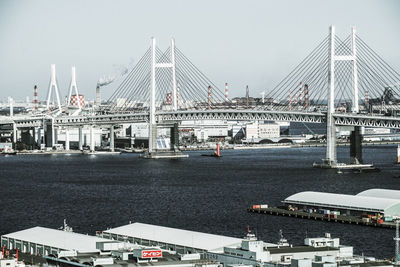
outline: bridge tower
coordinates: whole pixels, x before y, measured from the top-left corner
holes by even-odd
[[[329,85],[328,96],[327,127],[327,140],[326,157],[323,163],[329,167],[334,167],[337,163],[336,138],[336,128],[333,116],[335,109],[334,103],[335,99],[335,61],[353,61],[353,88],[352,111],[354,113],[359,113],[358,96],[358,80],[357,63],[355,27],[352,27],[352,55],[335,55],[335,26],[331,24],[330,31],[329,63],[330,62],[329,68],[328,87]],[[351,151],[351,155],[353,163],[358,163],[361,159],[361,137],[359,128],[355,128],[352,134],[353,138]]]
[[[156,90],[157,86],[156,79],[156,68],[171,68],[172,74],[172,102],[173,110],[177,111],[178,107],[177,90],[176,70],[175,53],[175,42],[173,38],[171,38],[170,49],[170,63],[161,63],[157,62],[156,53],[156,39],[152,36],[151,51],[152,56],[151,63],[151,70],[150,93],[150,101],[149,136],[149,147],[147,158],[174,157],[180,157],[185,155],[160,156],[156,155],[157,145],[157,125],[155,113],[156,113]],[[179,152],[177,148],[179,139],[178,130],[178,126],[176,122],[171,128],[171,146],[173,146],[172,150],[175,152]]]
[[[75,93],[77,100],[78,106],[78,110],[80,111],[82,107],[81,108],[81,104],[79,100],[79,95],[76,80],[76,69],[74,65],[71,70],[71,80],[68,97],[67,100],[67,107],[69,107],[71,103],[71,99],[73,88]]]
[[[47,101],[46,109],[49,110],[50,107],[51,97],[53,89],[54,89],[56,97],[58,108],[58,112],[61,113],[61,104],[59,95],[59,91],[56,79],[56,75],[55,64],[52,64],[51,67],[51,74],[50,85],[48,90]]]

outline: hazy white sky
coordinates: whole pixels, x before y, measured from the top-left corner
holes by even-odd
[[[166,0],[153,1],[115,0],[106,1],[94,0],[79,1],[75,0],[0,0],[0,100],[5,100],[8,95],[20,100],[28,96],[32,99],[34,84],[39,85],[39,99],[45,99],[50,77],[50,64],[56,64],[57,76],[62,96],[67,94],[70,78],[71,66],[75,65],[77,70],[78,88],[88,98],[94,98],[96,82],[100,76],[113,73],[117,66],[137,62],[149,46],[151,35],[156,37],[162,50],[168,47],[170,37],[175,37],[177,47],[212,80],[222,89],[225,82],[230,82],[230,96],[244,95],[246,84],[250,86],[250,95],[257,96],[265,89],[271,89],[327,35],[329,24],[335,24],[337,34],[344,37],[348,35],[352,25],[356,25],[358,34],[394,68],[400,72],[400,1],[394,0],[357,1],[341,0],[327,0],[291,1],[287,0],[265,1],[204,0],[200,1]],[[113,87],[104,88],[105,98],[110,95]]]

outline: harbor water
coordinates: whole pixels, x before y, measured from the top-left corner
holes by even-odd
[[[249,225],[263,241],[278,242],[278,233],[281,228],[285,237],[293,244],[301,244],[306,236],[321,236],[326,232],[341,239],[342,244],[354,245],[356,254],[370,255],[380,258],[391,258],[394,254],[394,229],[386,229],[248,213],[246,209],[254,204],[279,205],[281,200],[292,194],[302,191],[317,191],[352,194],[372,188],[400,189],[400,179],[393,178],[393,174],[400,174],[400,168],[394,164],[396,153],[396,146],[368,146],[363,149],[365,162],[373,163],[382,170],[378,173],[346,173],[338,174],[335,170],[312,169],[313,162],[322,160],[325,152],[325,147],[297,148],[279,148],[248,150],[222,150],[223,158],[202,157],[200,152],[187,152],[190,158],[175,160],[150,160],[140,159],[137,154],[103,155],[23,155],[0,157],[0,164],[0,235],[39,225],[54,228],[61,227],[64,217],[76,232],[93,234],[97,231],[126,224],[130,221],[148,223],[230,236],[243,237]],[[349,147],[338,147],[339,162],[349,162]]]

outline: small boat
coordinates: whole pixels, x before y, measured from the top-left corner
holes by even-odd
[[[217,143],[217,150],[213,152],[215,153],[209,154],[201,154],[201,156],[212,157],[217,157],[219,158],[223,156],[220,154],[220,143]]]
[[[3,156],[11,155],[15,155],[18,153],[15,151],[10,151],[6,152],[1,152],[0,155]]]
[[[1,150],[0,155],[4,156],[11,155],[16,155],[17,153],[16,151],[9,147],[7,147],[2,151]]]

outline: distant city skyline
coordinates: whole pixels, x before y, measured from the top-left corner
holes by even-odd
[[[0,101],[6,101],[9,95],[18,100],[33,99],[33,85],[38,85],[39,99],[45,100],[50,78],[50,64],[56,64],[57,79],[62,99],[68,94],[72,66],[76,66],[78,89],[88,99],[94,99],[96,84],[100,78],[116,75],[137,62],[150,45],[150,37],[155,36],[162,51],[167,48],[171,37],[175,38],[177,47],[223,91],[225,82],[229,83],[229,97],[244,96],[249,84],[250,96],[259,97],[262,91],[271,89],[282,79],[327,35],[329,26],[334,23],[338,35],[344,37],[350,34],[351,26],[356,26],[358,34],[395,69],[400,72],[400,53],[398,47],[400,40],[400,20],[398,16],[400,9],[400,2],[395,0],[369,1],[242,1],[143,1],[53,1],[49,0],[27,1],[2,0],[0,4],[0,88],[2,93]],[[102,90],[103,98],[107,99],[118,85],[118,80]]]

